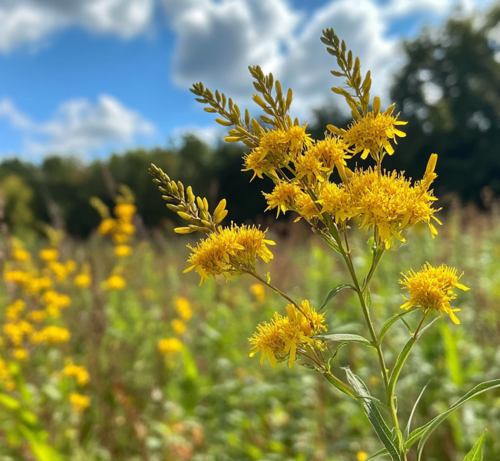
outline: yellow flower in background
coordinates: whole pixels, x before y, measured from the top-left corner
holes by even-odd
[[[25,320],[20,320],[20,321],[9,323],[4,324],[3,330],[5,335],[15,347],[20,347],[22,344],[24,336],[32,334],[33,330],[33,326]]]
[[[368,454],[362,450],[357,452],[357,461],[366,461],[368,458]]]
[[[14,260],[23,262],[29,260],[31,256],[29,252],[23,249],[14,249],[12,253],[12,256]]]
[[[61,343],[68,342],[70,338],[70,333],[68,329],[52,325],[46,327],[39,331],[32,333],[30,340],[34,344],[48,344],[52,345]]]
[[[177,338],[167,338],[160,340],[158,343],[158,349],[161,353],[165,355],[177,353],[177,352],[182,351],[181,350],[183,346],[182,342]]]
[[[134,218],[133,217],[137,211],[137,209],[133,204],[127,203],[122,203],[115,206],[114,211],[115,216],[122,220],[129,221],[130,221]]]
[[[115,246],[114,251],[115,256],[118,257],[125,257],[129,256],[132,252],[132,248],[130,246],[122,244],[123,245],[119,245]]]
[[[12,354],[15,360],[22,361],[23,361],[27,360],[29,356],[29,352],[26,349],[22,348],[17,348],[13,350]]]
[[[26,305],[24,301],[19,299],[18,299],[6,308],[6,313],[7,319],[11,320],[9,321],[14,321],[19,319],[19,314],[24,310]]]
[[[111,275],[104,283],[104,287],[110,290],[121,290],[125,288],[126,286],[126,282],[124,278],[119,275]]]
[[[257,331],[249,340],[252,346],[250,358],[261,351],[261,364],[263,364],[265,359],[268,359],[273,368],[277,361],[283,361],[288,355],[290,368],[293,364],[297,354],[308,348],[314,348],[323,349],[322,342],[311,338],[328,329],[324,324],[324,314],[319,314],[312,308],[306,299],[301,304],[301,313],[295,306],[291,304],[287,306],[287,314],[286,318],[275,312],[274,318],[269,322],[263,322],[257,326]]]
[[[82,395],[74,392],[70,394],[70,402],[72,406],[72,408],[75,413],[79,414],[86,410],[86,409],[90,404],[90,398],[87,396]]]
[[[175,319],[171,321],[171,325],[176,334],[181,335],[187,330],[187,326],[186,325],[182,320],[178,319]]]
[[[59,256],[58,250],[54,248],[48,248],[40,250],[39,255],[39,256],[43,261],[48,262],[57,260]]]
[[[74,279],[74,283],[77,287],[81,288],[85,288],[89,287],[91,283],[91,279],[90,275],[86,273],[81,273],[83,274],[78,274]]]
[[[256,299],[259,303],[263,303],[265,301],[266,297],[266,290],[263,284],[257,283],[252,285],[251,284],[250,290],[255,297]]]
[[[69,274],[73,273],[76,269],[77,265],[75,261],[73,260],[68,260],[65,265],[66,272]]]
[[[107,235],[111,233],[114,228],[116,224],[115,220],[111,218],[106,218],[101,221],[97,230],[97,233],[101,235]]]
[[[46,276],[38,277],[29,278],[25,286],[26,292],[31,295],[37,294],[41,291],[45,290],[49,290],[52,286],[52,280]]]
[[[42,322],[46,319],[47,315],[47,312],[43,310],[36,310],[29,312],[27,316],[28,320],[33,321],[31,322],[38,323]]]
[[[192,317],[192,312],[189,300],[183,297],[179,296],[177,296],[174,301],[177,312],[181,318],[181,319],[185,321],[189,321]]]
[[[5,270],[3,274],[5,282],[9,282],[17,284],[22,285],[26,283],[30,280],[30,274],[24,271],[18,270]]]
[[[453,309],[449,303],[458,297],[453,291],[456,288],[466,291],[470,289],[459,282],[463,274],[457,277],[457,269],[448,267],[444,264],[438,267],[434,267],[427,263],[417,272],[411,270],[406,274],[402,274],[404,278],[398,282],[409,292],[409,298],[403,295],[403,297],[407,302],[400,307],[403,309],[409,309],[413,307],[420,307],[426,312],[432,309],[436,310],[441,314],[447,313],[455,324],[460,324],[459,319],[453,314],[461,309]]]
[[[61,263],[57,261],[51,261],[47,264],[50,270],[54,275],[59,282],[63,282],[67,279],[68,272],[66,264]]]
[[[51,290],[44,293],[42,297],[42,302],[47,306],[51,305],[60,308],[68,308],[71,304],[71,299],[69,295],[59,293],[55,291]]]
[[[64,376],[71,377],[75,378],[76,381],[79,386],[84,386],[89,382],[90,378],[89,374],[86,368],[82,366],[75,365],[70,358],[68,359],[64,368],[62,372]]]

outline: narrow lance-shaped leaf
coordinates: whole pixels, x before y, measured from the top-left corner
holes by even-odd
[[[325,300],[319,309],[320,312],[337,294],[341,291],[345,289],[351,289],[355,290],[355,289],[352,285],[346,284],[340,284],[330,291],[327,296]]]
[[[371,341],[364,337],[359,335],[351,334],[331,334],[327,335],[318,335],[314,337],[325,341],[340,342],[354,342],[366,345],[372,347],[374,347]]]
[[[403,434],[405,442],[408,438],[410,433],[411,422],[412,420],[418,404],[426,389],[428,385],[427,383],[424,387],[416,400],[409,417],[408,422]]]
[[[404,448],[409,448],[413,444],[420,439],[417,451],[417,461],[420,461],[424,446],[427,440],[436,427],[440,424],[452,413],[462,405],[475,396],[494,388],[500,387],[500,379],[490,381],[479,384],[461,398],[446,411],[435,418],[424,426],[412,432]]]
[[[364,409],[365,413],[376,432],[380,440],[387,450],[393,461],[403,461],[402,457],[392,440],[392,434],[376,405],[371,399],[371,396],[366,386],[362,380],[351,372],[350,368],[344,368],[349,383],[352,387]]]
[[[485,439],[487,430],[485,430],[480,437],[471,450],[464,459],[464,461],[482,461],[483,455],[483,451],[482,453],[483,446]]]
[[[379,332],[379,344],[381,344],[384,337],[390,327],[403,317],[412,312],[419,309],[419,307],[415,307],[406,311],[396,315],[387,320],[382,326]]]

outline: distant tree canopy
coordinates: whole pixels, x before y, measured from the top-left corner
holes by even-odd
[[[431,152],[439,154],[436,187],[438,195],[448,192],[456,193],[465,201],[481,202],[480,191],[488,186],[496,196],[500,195],[500,56],[500,9],[494,9],[484,18],[454,18],[438,29],[426,29],[414,40],[403,43],[406,62],[395,77],[391,95],[401,113],[400,119],[410,122],[403,128],[408,137],[401,139],[396,154],[386,160],[386,168],[405,170],[407,175],[416,179],[421,178]],[[139,212],[146,226],[156,227],[165,219],[174,219],[173,214],[168,213],[148,175],[149,163],[155,163],[173,178],[193,187],[197,195],[205,196],[212,204],[225,197],[228,201],[229,219],[239,223],[256,219],[262,223],[266,204],[261,191],[269,191],[272,182],[257,180],[250,182],[251,174],[241,171],[244,146],[226,143],[213,148],[190,134],[179,149],[170,148],[138,149],[87,164],[71,158],[47,157],[40,166],[14,159],[6,159],[0,165],[0,188],[3,192],[7,222],[14,229],[39,221],[65,224],[66,229],[71,235],[84,238],[98,225],[99,215],[89,204],[90,197],[97,196],[112,205],[116,184],[125,183],[135,193]],[[307,128],[315,139],[323,138],[328,123],[346,127],[348,122],[333,103],[315,111],[315,120]]]
[[[420,178],[425,168],[425,162],[431,153],[437,153],[439,157],[437,170],[439,177],[435,184],[438,192],[455,192],[465,201],[479,201],[482,188],[489,187],[495,195],[500,195],[500,66],[499,61],[500,17],[499,10],[494,9],[484,18],[451,19],[440,29],[425,29],[416,40],[403,43],[407,62],[396,75],[391,95],[401,113],[400,118],[409,122],[404,129],[408,136],[401,141],[395,156],[387,161],[386,166],[405,170],[409,176]],[[496,26],[496,41],[494,32]]]

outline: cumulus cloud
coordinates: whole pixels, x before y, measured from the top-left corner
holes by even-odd
[[[7,52],[19,46],[27,43],[36,44],[51,33],[57,30],[74,25],[99,33],[115,34],[123,38],[129,38],[143,32],[150,23],[154,10],[155,0],[9,0],[0,0],[0,24],[2,24],[2,32],[0,36],[0,52]]]
[[[24,154],[37,157],[48,154],[58,154],[86,156],[104,149],[122,148],[131,145],[138,137],[152,135],[155,130],[154,125],[136,112],[124,106],[121,102],[109,95],[101,95],[95,104],[85,99],[75,99],[67,101],[60,105],[55,116],[51,120],[41,123],[34,122],[17,109],[9,99],[0,100],[0,116],[6,119],[16,128],[23,132],[25,145]]]
[[[163,0],[171,28],[176,34],[176,46],[173,61],[173,81],[181,87],[189,87],[193,82],[202,81],[209,87],[217,88],[233,96],[244,105],[251,105],[250,97],[253,90],[247,69],[248,65],[260,64],[266,72],[270,71],[286,86],[291,86],[294,90],[293,115],[309,115],[310,110],[332,100],[330,87],[342,85],[341,80],[333,77],[329,71],[336,66],[335,60],[327,54],[324,46],[319,39],[322,29],[332,27],[360,59],[364,70],[371,69],[373,79],[372,94],[380,95],[384,103],[388,103],[388,92],[394,70],[402,63],[398,49],[398,39],[390,32],[390,28],[397,20],[411,15],[425,13],[426,17],[443,18],[459,5],[469,9],[473,5],[483,5],[491,0],[392,0],[385,2],[374,0],[333,0],[314,10],[310,17],[305,18],[285,0],[191,0]]]

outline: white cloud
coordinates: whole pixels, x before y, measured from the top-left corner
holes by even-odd
[[[28,43],[39,45],[40,41],[54,31],[73,25],[80,26],[97,33],[115,34],[123,38],[130,38],[145,31],[150,23],[154,10],[155,0],[0,0],[0,24],[2,24],[2,32],[0,36],[0,52],[7,52],[21,45]]]
[[[24,135],[24,154],[36,157],[49,154],[77,155],[84,156],[107,149],[122,148],[132,145],[137,137],[154,134],[155,126],[136,112],[124,106],[121,102],[109,95],[101,95],[95,104],[85,99],[75,99],[67,101],[60,105],[54,118],[46,122],[36,124],[18,110],[10,100],[4,99],[0,101],[0,117],[4,117],[16,128],[22,131]]]
[[[383,3],[377,0],[334,0],[315,10],[307,20],[285,0],[163,0],[171,27],[177,36],[172,75],[174,82],[181,87],[189,87],[193,82],[202,81],[210,88],[216,88],[234,97],[241,106],[255,107],[250,99],[254,91],[247,66],[258,64],[267,72],[271,71],[285,85],[294,88],[294,102],[291,115],[309,116],[311,109],[328,103],[332,98],[331,87],[343,85],[341,79],[335,78],[328,72],[336,67],[335,59],[328,54],[319,39],[322,29],[332,27],[360,59],[365,73],[368,68],[372,71],[372,94],[381,95],[384,104],[388,104],[388,93],[393,73],[402,63],[402,55],[398,52],[399,38],[390,32],[390,27],[403,17],[416,14],[443,19],[459,5],[470,11],[472,5],[483,6],[492,0],[392,0]]]

